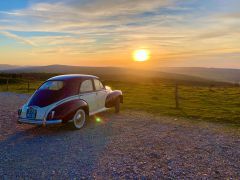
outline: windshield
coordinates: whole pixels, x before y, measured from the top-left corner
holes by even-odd
[[[59,90],[63,88],[63,82],[61,81],[47,81],[49,82],[45,82],[39,89],[40,90],[50,90],[55,91]]]

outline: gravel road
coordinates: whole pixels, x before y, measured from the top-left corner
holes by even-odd
[[[56,126],[45,128],[26,125],[20,125],[16,124],[16,116],[17,108],[25,102],[29,95],[23,95],[11,93],[0,93],[0,179],[58,179],[91,178],[102,179],[137,178],[146,179],[150,178],[157,179],[200,179],[227,178],[240,179],[240,136],[239,129],[231,129],[231,133],[222,125],[175,118],[154,116],[147,113],[134,111],[125,111],[116,116],[112,111],[96,115],[103,120],[97,123],[92,117],[85,128],[75,131],[68,126]]]

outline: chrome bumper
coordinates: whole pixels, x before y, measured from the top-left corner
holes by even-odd
[[[18,121],[18,123],[30,124],[37,125],[51,125],[58,124],[62,123],[62,120],[48,120],[44,122],[43,120],[32,120],[23,118],[19,118]]]

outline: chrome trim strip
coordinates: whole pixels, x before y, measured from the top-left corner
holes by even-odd
[[[46,117],[47,119],[48,112],[49,114],[51,110],[60,105],[64,103],[72,100],[79,99],[79,95],[73,95],[75,96],[71,96],[56,102],[48,106],[48,110],[46,111],[44,115],[44,119],[42,120],[44,120],[43,124],[45,125],[47,122]]]
[[[49,120],[44,123],[43,122],[45,121],[41,120],[32,120],[24,118],[21,118],[17,120],[19,121],[17,122],[27,124],[43,125],[47,125],[58,124],[62,123],[62,120]]]
[[[57,106],[64,103],[72,100],[79,99],[79,95],[72,95],[74,96],[70,96],[60,100],[52,104],[52,105],[56,107]]]

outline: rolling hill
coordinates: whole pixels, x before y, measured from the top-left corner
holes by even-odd
[[[188,75],[203,78],[212,80],[217,81],[227,82],[236,83],[240,83],[240,69],[233,69],[215,68],[210,68],[192,67],[170,67],[166,68],[161,68],[161,70],[159,71],[171,73],[174,72],[174,73]]]
[[[191,82],[212,84],[214,82],[215,85],[218,82],[227,82],[234,83],[240,81],[240,70],[236,69],[228,69],[206,68],[176,68],[172,67],[168,68],[163,68],[155,70],[145,70],[133,69],[117,67],[94,67],[78,66],[56,65],[50,65],[48,66],[22,67],[20,67],[0,70],[0,72],[5,73],[40,73],[63,74],[93,74],[105,79],[125,80],[142,81],[149,78],[156,79],[161,79],[182,82]]]
[[[3,70],[8,70],[13,69],[20,68],[20,66],[12,65],[4,64],[0,64],[0,71]]]

